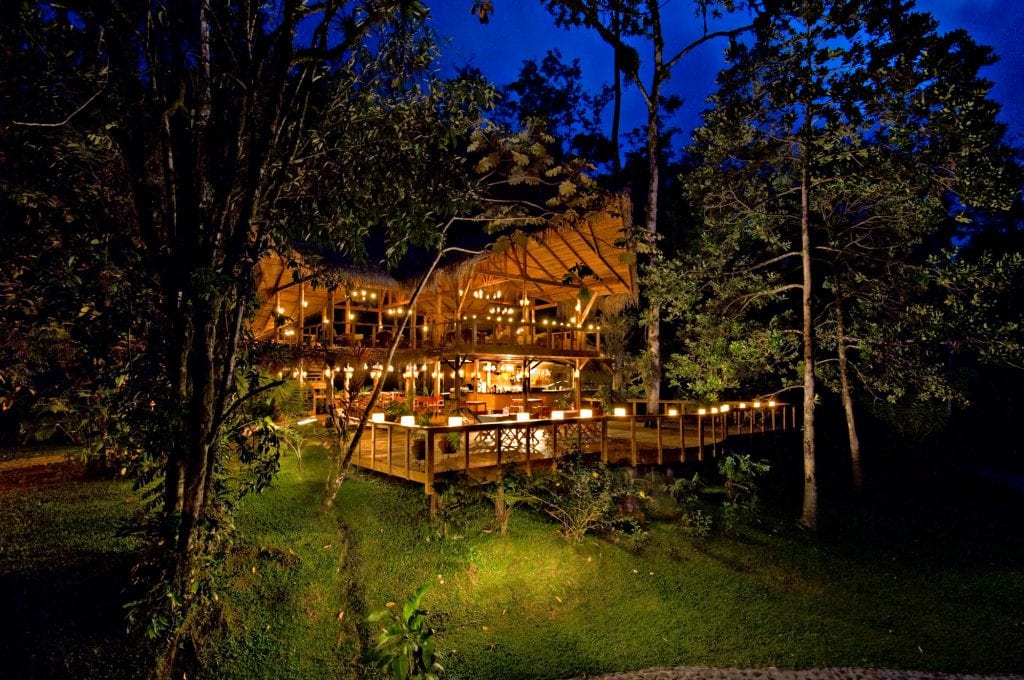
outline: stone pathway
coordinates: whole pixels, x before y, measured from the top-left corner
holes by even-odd
[[[790,669],[769,668],[757,669],[740,669],[697,667],[660,667],[641,670],[582,677],[575,680],[1024,680],[1024,675],[1010,674],[988,676],[968,674],[951,674],[931,672],[860,668]]]

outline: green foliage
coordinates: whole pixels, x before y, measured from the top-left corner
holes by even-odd
[[[561,528],[562,534],[571,541],[580,542],[587,534],[604,532],[615,528],[617,520],[623,520],[619,525],[627,531],[638,530],[629,513],[619,516],[617,502],[622,501],[632,504],[634,499],[643,499],[644,492],[634,492],[632,480],[599,462],[590,463],[577,451],[558,459],[549,471],[535,477],[526,490],[524,499],[556,522]]]
[[[529,485],[531,480],[522,473],[513,463],[504,467],[498,480],[487,488],[485,493],[494,502],[495,518],[499,535],[504,536],[508,535],[510,521],[515,507],[521,503],[529,501]]]
[[[752,460],[749,454],[730,454],[722,457],[719,462],[718,471],[724,477],[725,497],[721,511],[724,530],[730,534],[735,534],[739,526],[756,518],[759,508],[759,497],[757,491],[758,480],[769,471],[769,463]]]
[[[437,517],[432,535],[442,539],[461,538],[468,521],[467,510],[477,505],[482,498],[482,489],[478,483],[464,474],[459,473],[438,478],[435,482],[434,489],[437,496]]]
[[[439,662],[440,656],[432,639],[435,631],[428,623],[429,612],[421,607],[421,600],[427,589],[427,585],[423,585],[403,603],[401,611],[396,610],[392,602],[387,607],[370,615],[367,620],[371,623],[386,621],[386,625],[378,637],[374,650],[378,667],[387,669],[395,680],[409,680],[414,679],[435,680],[443,669]]]
[[[682,522],[693,529],[698,538],[706,538],[711,534],[713,526],[713,517],[701,495],[704,484],[697,472],[691,479],[681,478],[677,479],[667,490],[676,502],[681,512]]]
[[[682,520],[700,538],[707,538],[717,526],[725,535],[736,535],[741,526],[749,526],[757,521],[760,508],[758,489],[759,480],[769,471],[769,463],[754,460],[747,454],[726,453],[719,461],[717,471],[721,478],[721,484],[712,484],[695,474],[691,479],[679,478],[667,489],[680,509]]]

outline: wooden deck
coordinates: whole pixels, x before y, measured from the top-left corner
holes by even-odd
[[[528,474],[551,465],[552,461],[575,449],[608,463],[639,465],[662,465],[701,460],[706,456],[716,456],[729,437],[789,429],[793,420],[791,410],[780,408],[706,416],[688,414],[681,416],[601,416],[590,418],[515,420],[447,427],[411,427],[390,423],[368,423],[352,463],[362,468],[423,484],[426,494],[432,494],[435,476],[460,471],[477,479],[492,479],[505,465],[516,464]],[[449,433],[457,433],[460,444],[455,451],[448,445]]]

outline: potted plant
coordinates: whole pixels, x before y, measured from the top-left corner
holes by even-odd
[[[443,453],[449,454],[456,453],[460,450],[462,443],[462,433],[457,431],[452,431],[444,434],[441,439],[441,446]]]
[[[421,461],[426,458],[426,434],[417,430],[415,434],[409,434],[414,437],[411,442],[411,449],[414,460]],[[422,427],[430,426],[430,417],[426,414],[420,414],[416,420],[416,425]]]
[[[396,400],[391,402],[384,407],[385,419],[390,422],[395,422],[399,421],[400,417],[404,415],[412,415],[413,412],[409,405],[405,402]]]

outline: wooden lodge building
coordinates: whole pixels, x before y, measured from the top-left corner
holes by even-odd
[[[252,329],[257,340],[293,347],[291,364],[282,367],[310,391],[314,415],[333,409],[344,417],[359,418],[376,380],[386,382],[353,464],[425,484],[431,494],[435,475],[454,470],[485,475],[512,461],[530,470],[572,449],[601,456],[602,460],[660,464],[715,452],[720,441],[731,433],[751,434],[793,423],[793,410],[774,401],[724,404],[702,408],[680,401],[662,401],[661,414],[638,413],[639,399],[603,414],[584,376],[610,376],[601,318],[638,300],[635,255],[626,248],[621,216],[601,211],[571,226],[550,226],[527,235],[501,239],[474,256],[440,266],[426,282],[414,305],[410,297],[417,283],[359,270],[334,270],[334,288],[317,284],[330,267],[311,257],[297,267],[279,255],[261,262],[260,307]],[[391,367],[383,365],[394,337],[400,341]],[[384,419],[386,410],[406,415],[398,424]]]
[[[348,373],[349,387],[355,391],[389,371],[382,363],[392,339],[400,333],[400,349],[384,384],[403,394],[414,390],[417,396],[435,399],[452,395],[457,383],[469,409],[483,414],[515,406],[524,411],[523,398],[537,416],[555,406],[579,408],[582,396],[580,376],[586,367],[604,362],[599,311],[616,311],[637,298],[634,256],[623,246],[622,219],[606,211],[592,216],[576,227],[553,227],[516,239],[505,238],[478,255],[437,269],[412,307],[409,299],[416,282],[400,281],[379,273],[348,272],[334,291],[316,286],[313,266],[300,267],[298,278],[283,256],[273,256],[261,262],[261,306],[253,326],[256,339],[323,350],[337,370]],[[323,366],[307,350],[303,377],[320,390]]]

